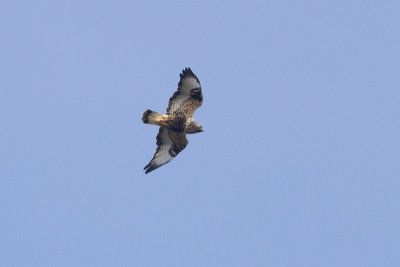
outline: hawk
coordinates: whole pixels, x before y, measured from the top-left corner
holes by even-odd
[[[144,168],[146,174],[169,162],[175,157],[187,146],[188,142],[186,138],[186,134],[191,134],[203,132],[202,126],[195,122],[193,117],[195,110],[202,105],[203,99],[201,87],[199,80],[190,68],[185,68],[180,75],[180,79],[177,90],[171,97],[165,114],[158,113],[149,109],[143,113],[142,119],[143,123],[156,125],[160,126],[158,134],[156,138],[157,149],[152,159]]]

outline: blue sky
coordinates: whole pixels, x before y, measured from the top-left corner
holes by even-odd
[[[400,266],[400,139],[400,14],[398,1],[312,1],[3,1],[0,10],[0,211],[0,266]],[[147,175],[142,170],[154,154],[157,127],[141,123],[141,114],[148,108],[164,113],[169,98],[176,89],[180,71],[190,66],[202,83],[204,104],[194,115],[206,132],[188,136],[189,146],[170,163]]]

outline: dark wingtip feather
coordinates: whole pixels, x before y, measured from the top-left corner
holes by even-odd
[[[189,76],[192,72],[190,68],[187,67],[183,69],[181,75],[180,76],[184,77]]]
[[[145,174],[147,174],[152,171],[158,168],[159,167],[161,166],[159,166],[153,165],[151,160],[144,168],[143,170],[145,170]]]
[[[156,169],[158,166],[154,166],[153,164],[152,167],[150,163],[143,169],[145,170],[145,174],[147,174],[152,171]]]
[[[197,77],[193,72],[190,67],[185,67],[182,71],[182,73],[180,75],[180,81],[179,85],[181,84],[181,80],[186,77],[190,77],[188,76],[194,77],[197,81],[198,82],[200,83],[198,78]]]
[[[150,167],[150,163],[146,165],[143,170],[145,170]]]

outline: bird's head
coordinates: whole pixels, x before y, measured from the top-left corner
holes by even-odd
[[[201,125],[196,122],[192,121],[194,122],[191,122],[187,130],[186,129],[186,133],[191,134],[202,132],[204,132],[204,131]]]

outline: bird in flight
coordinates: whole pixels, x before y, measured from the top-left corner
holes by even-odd
[[[149,109],[143,113],[142,119],[143,123],[156,125],[160,126],[156,139],[157,149],[152,159],[144,168],[146,174],[169,162],[183,150],[187,146],[188,142],[186,138],[186,134],[191,134],[203,132],[202,126],[195,122],[193,117],[195,110],[202,105],[203,97],[200,82],[190,68],[185,68],[180,75],[180,79],[177,90],[169,100],[169,103],[165,114],[158,113]]]

